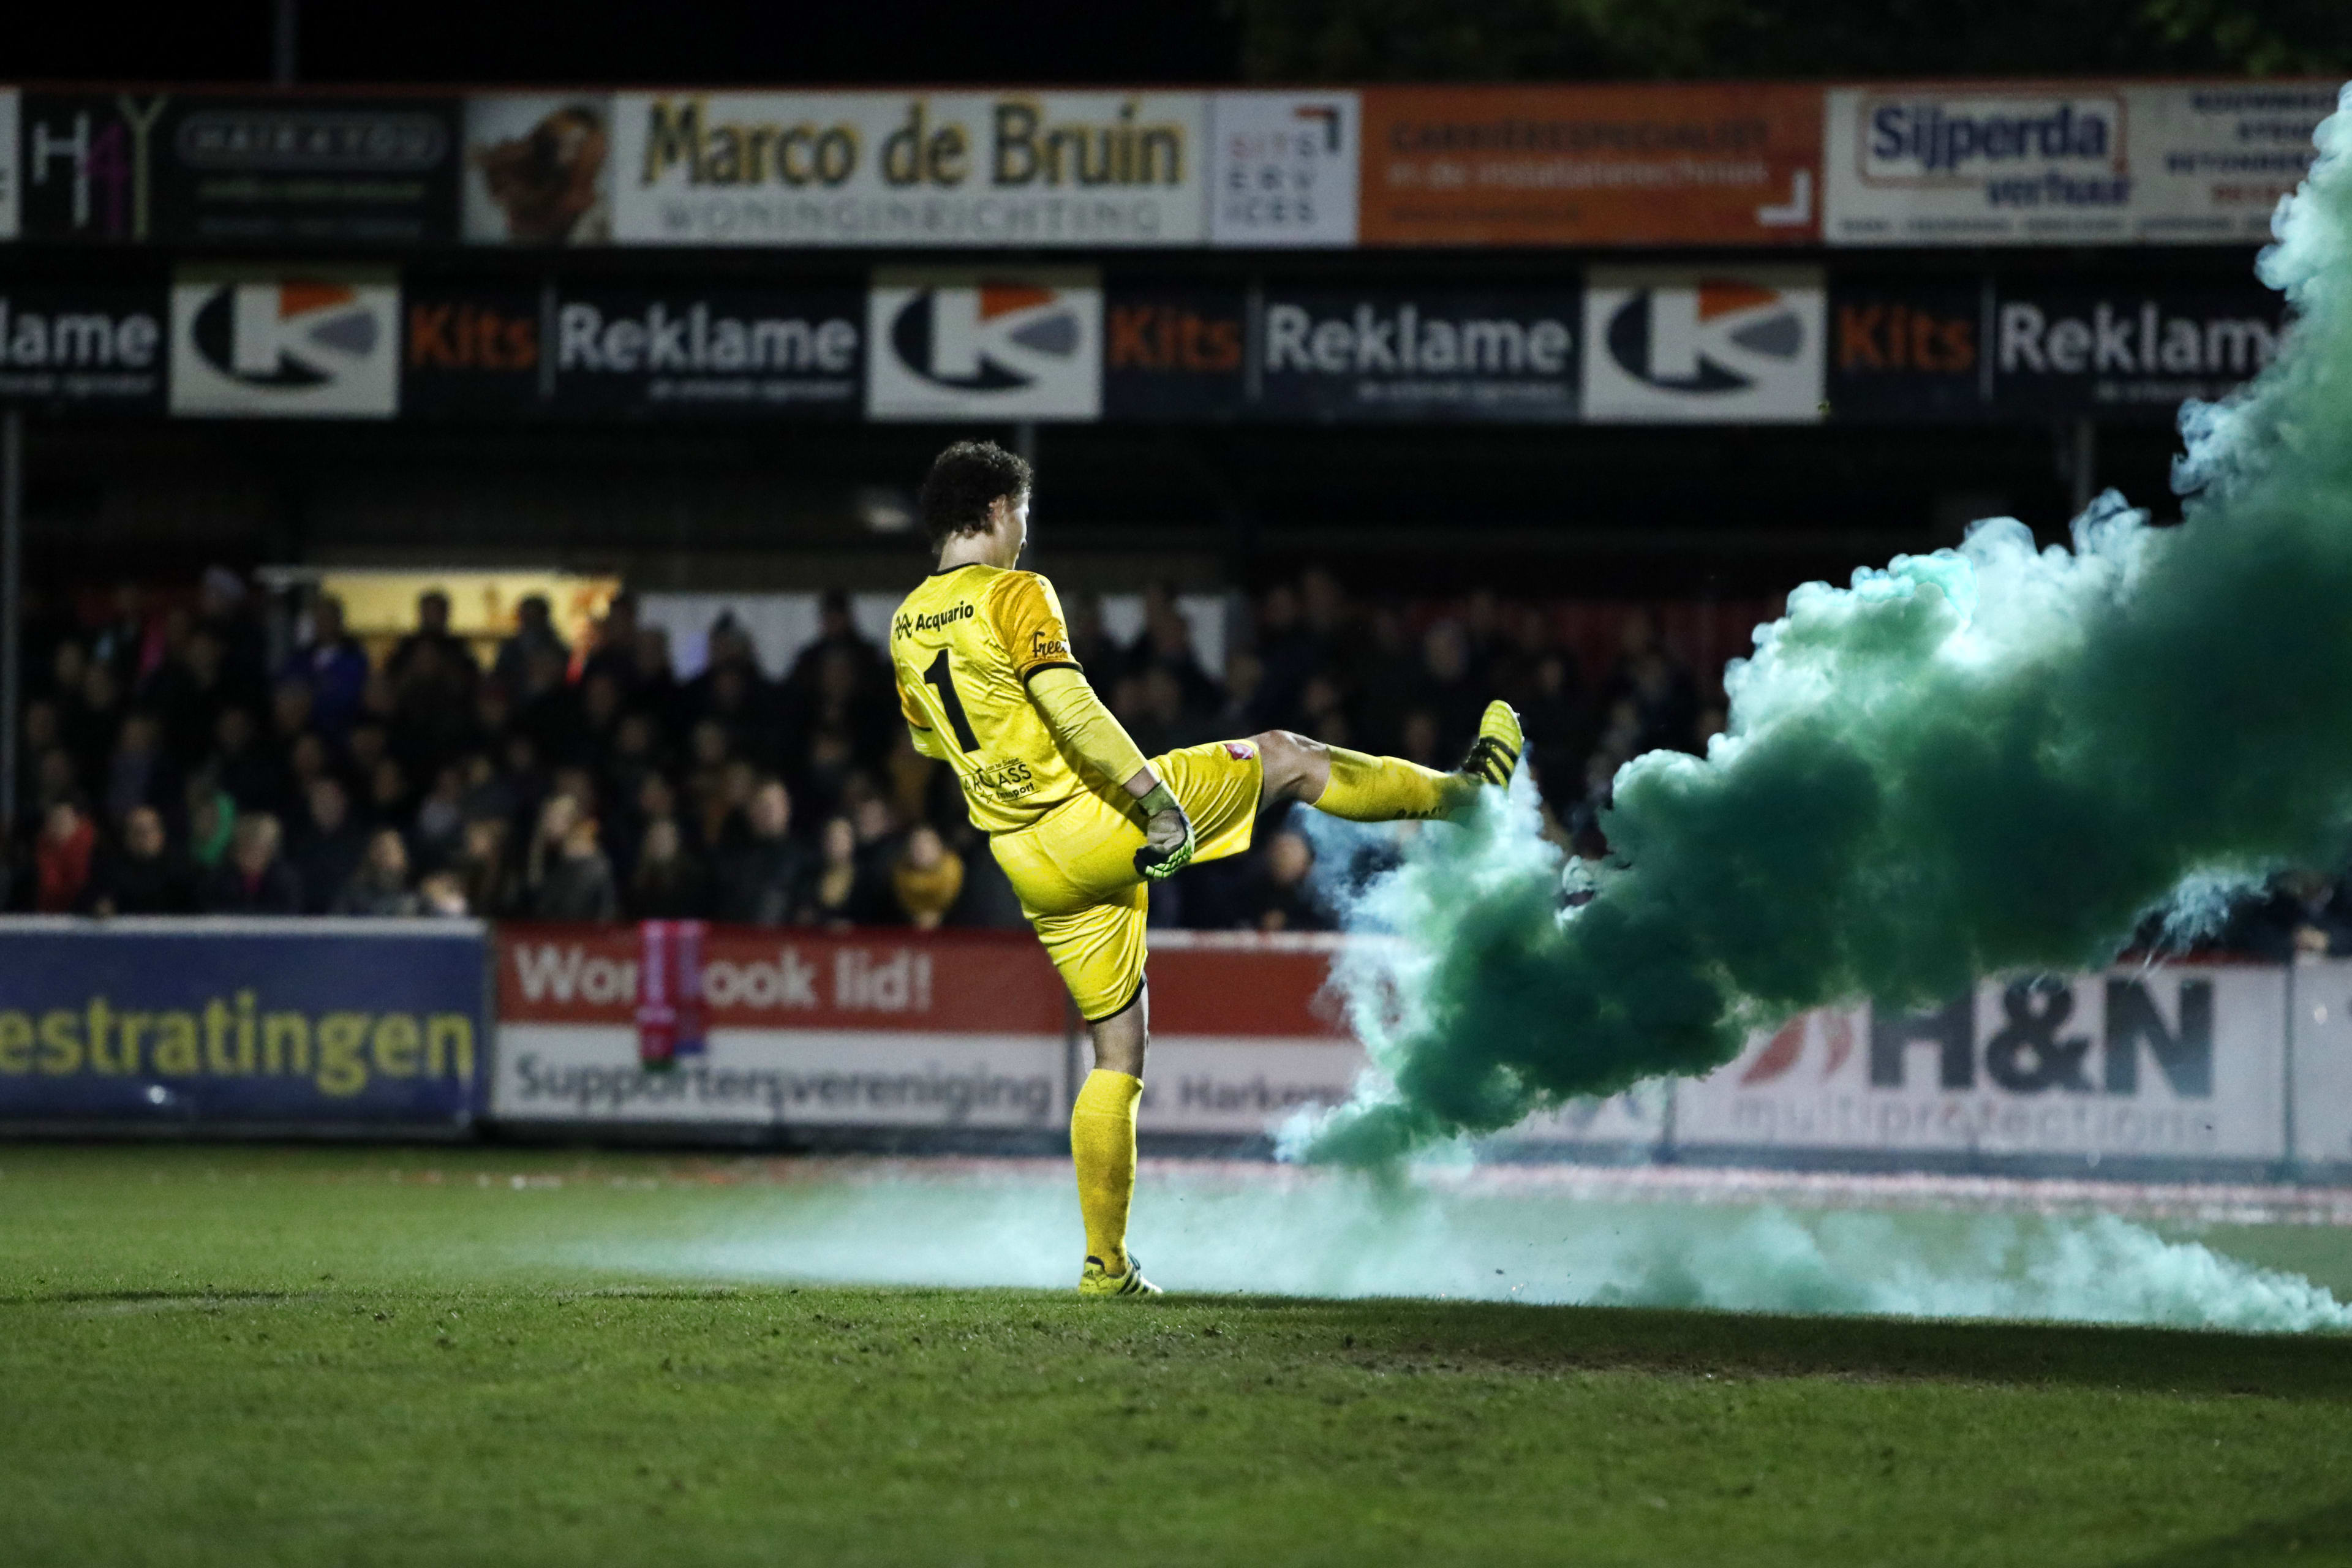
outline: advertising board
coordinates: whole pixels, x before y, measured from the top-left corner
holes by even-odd
[[[552,398],[559,411],[588,414],[670,416],[856,418],[864,382],[866,298],[856,289],[678,289],[585,288],[561,289],[553,310]]]
[[[1835,278],[1831,287],[1828,400],[1841,421],[2033,420],[2070,417],[2170,423],[2185,399],[2217,400],[2271,363],[2285,328],[2280,297],[2252,283],[2211,285],[2160,280],[2149,287],[2081,279],[1908,279],[1882,275]]]
[[[1015,90],[998,92],[624,92],[613,98],[613,237],[622,244],[974,248],[1196,245],[1206,238],[1207,98],[1201,93]]]
[[[1092,420],[1102,406],[1104,299],[1098,274],[1090,268],[878,269],[866,300],[868,358],[866,412],[873,419],[955,420],[985,418]]]
[[[796,929],[714,928],[705,940],[699,984],[709,1023],[707,1053],[657,1072],[641,1066],[635,1019],[639,988],[639,942],[634,928],[502,926],[497,941],[499,1030],[491,1107],[500,1118],[524,1121],[1024,1129],[1063,1125],[1067,1107],[1065,994],[1039,947],[1026,931],[909,938],[905,932],[821,933]]]
[[[322,247],[402,247],[446,242],[455,237],[458,197],[458,103],[438,99],[350,96],[179,94],[99,91],[74,93],[26,92],[21,100],[22,232],[31,239]]]
[[[161,413],[163,407],[167,350],[168,294],[160,282],[152,286],[98,283],[0,283],[0,403],[44,405],[86,412]]]
[[[1363,143],[1358,229],[1364,246],[1754,246],[1811,243],[1820,232],[1816,195],[1822,121],[1820,89],[1773,83],[1697,86],[1511,87],[1375,87],[1362,90]]]
[[[17,154],[20,96],[16,89],[0,87],[0,242],[16,239],[20,232],[21,217],[19,165]]]
[[[543,408],[552,384],[543,353],[542,317],[547,301],[541,289],[522,284],[436,280],[410,284],[403,300],[400,406],[409,416],[469,417],[527,415]]]
[[[1737,1061],[1677,1090],[1675,1138],[1681,1147],[2105,1158],[2275,1160],[2284,1156],[2285,973],[2277,968],[2179,966],[1986,983],[1936,1010],[1865,1006],[1808,1014],[1754,1041]]]
[[[1984,330],[1994,302],[1990,280],[1833,276],[1829,291],[1826,395],[1833,417],[1842,421],[1902,421],[1972,420],[1990,416],[1994,397],[1992,364],[1984,353]]]
[[[2292,972],[2293,1012],[2292,1017],[2294,1152],[2300,1163],[2352,1169],[2352,960],[2298,961]]]
[[[457,1126],[472,1121],[489,1037],[483,929],[472,921],[120,919],[105,922],[17,917],[0,921],[0,1123],[66,1121],[171,1124]]]
[[[1584,417],[1604,423],[1809,422],[1820,419],[1824,384],[1825,296],[1821,272],[1808,268],[1748,267],[1720,268],[1593,268],[1588,275],[1584,300]]]
[[[1383,290],[1285,289],[1267,293],[1258,336],[1260,412],[1270,417],[1334,420],[1570,421],[1578,416],[1580,299],[1576,290]]]
[[[180,268],[173,283],[169,404],[173,415],[306,417],[389,417],[397,412],[401,380],[400,289],[390,273],[296,269],[195,267]]]
[[[1832,245],[1919,246],[2252,243],[2266,241],[2277,200],[2294,190],[2313,161],[2313,131],[2337,105],[2335,81],[2283,79],[2170,84],[2097,82],[1885,85],[1833,89],[1825,97],[1823,237]]]
[[[1209,238],[1213,245],[1257,247],[1350,247],[1357,240],[1361,116],[1360,95],[1351,91],[1220,91],[1211,99],[1212,153],[1209,178]]]
[[[2281,296],[2250,283],[2241,287],[2098,288],[2069,283],[2045,287],[2001,286],[1997,292],[1990,350],[1994,402],[2002,415],[2074,414],[2149,418],[2170,424],[2184,399],[2216,399],[2267,365],[2274,358],[2284,331]]]
[[[1229,418],[1244,412],[1247,392],[1248,298],[1241,289],[1176,283],[1164,285],[1116,283],[1106,289],[1103,407],[1106,417],[1144,419]]]
[[[546,246],[604,244],[611,239],[611,99],[599,93],[478,94],[465,100],[461,215],[461,237],[475,244]]]

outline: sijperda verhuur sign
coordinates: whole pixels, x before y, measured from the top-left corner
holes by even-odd
[[[122,920],[109,922],[28,919],[0,921],[0,1123],[53,1121],[171,1124],[465,1126],[476,1114],[489,1041],[484,930],[472,921]]]

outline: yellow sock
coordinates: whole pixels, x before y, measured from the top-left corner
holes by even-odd
[[[1479,787],[1475,781],[1459,773],[1440,773],[1400,758],[1369,755],[1332,745],[1328,750],[1331,774],[1322,795],[1311,803],[1319,811],[1351,821],[1370,822],[1448,816],[1469,804]]]
[[[1125,1272],[1125,1241],[1137,1163],[1135,1129],[1142,1080],[1131,1075],[1097,1068],[1085,1080],[1071,1113],[1071,1145],[1089,1257],[1100,1259],[1112,1272]]]

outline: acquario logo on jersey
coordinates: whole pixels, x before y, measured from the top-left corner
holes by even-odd
[[[397,410],[399,289],[393,281],[330,278],[220,278],[184,275],[173,285],[170,408],[175,414],[315,416],[389,416]]]
[[[1756,268],[1731,274],[1597,270],[1590,279],[1585,299],[1584,410],[1590,419],[1650,422],[1808,421],[1818,419],[1823,377],[1824,297],[1819,272],[1801,268]]]
[[[876,418],[1095,418],[1100,414],[1103,304],[1098,277],[1089,268],[1018,272],[878,272],[869,295],[868,414]]]

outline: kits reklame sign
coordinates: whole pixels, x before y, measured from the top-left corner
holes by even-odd
[[[595,417],[852,418],[858,416],[864,370],[864,293],[850,288],[794,290],[529,287],[483,284],[425,286],[412,290],[406,307],[403,404],[425,416],[551,414]]]
[[[2069,417],[2170,422],[2183,401],[2217,399],[2268,365],[2280,346],[2284,323],[2279,297],[2253,286],[2104,287],[2069,279],[2043,284],[1987,281],[1909,283],[1854,279],[1831,290],[1829,397],[1836,419],[1861,422]]]
[[[168,356],[169,300],[163,285],[0,284],[0,403],[46,406],[78,412],[162,413]]]
[[[1580,295],[1575,290],[1507,291],[1297,290],[1268,295],[1259,322],[1258,406],[1266,416],[1333,420],[1447,420],[1566,421],[1578,416],[1580,376]]]

